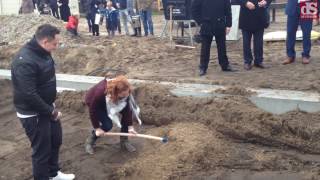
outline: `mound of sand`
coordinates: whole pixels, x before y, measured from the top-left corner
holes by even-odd
[[[232,86],[225,89],[218,89],[214,92],[218,93],[232,95],[248,96],[255,94],[255,93],[251,91],[246,89],[246,88],[239,86]]]
[[[146,145],[144,147],[137,157],[115,172],[114,179],[128,179],[126,178],[135,179],[178,179],[184,176],[190,175],[194,172],[202,170],[208,170],[211,168],[210,164],[214,164],[226,158],[225,152],[227,148],[225,144],[222,143],[210,129],[201,123],[193,122],[190,123],[186,122],[181,122],[179,123],[175,123],[165,128],[168,134],[169,139],[169,143],[162,145],[157,142]],[[152,134],[161,135],[158,133],[164,130],[160,128],[157,128],[147,131],[147,134]]]
[[[35,32],[38,27],[39,26],[43,24],[50,24],[59,28],[62,32],[63,37],[63,41],[66,41],[68,38],[64,32],[65,32],[64,27],[64,22],[60,20],[58,20],[52,16],[43,15],[29,14],[23,14],[25,15],[9,16],[0,16],[0,24],[2,24],[2,26],[0,26],[0,41],[4,42],[8,42],[10,44],[17,44],[24,43],[33,37],[33,36]]]

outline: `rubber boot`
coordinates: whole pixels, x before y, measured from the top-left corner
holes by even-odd
[[[93,153],[94,155],[94,151],[93,147],[95,143],[98,138],[95,134],[95,131],[94,130],[90,132],[89,136],[86,140],[85,145],[85,150],[87,153],[92,155]]]
[[[120,136],[120,144],[121,150],[125,150],[129,152],[135,152],[136,150],[136,149],[130,142],[129,144],[128,137],[126,136]]]

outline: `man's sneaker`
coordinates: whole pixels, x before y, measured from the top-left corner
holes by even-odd
[[[49,180],[72,180],[76,177],[75,176],[74,174],[65,174],[60,171],[58,171],[57,174],[57,176],[49,178],[51,179]]]

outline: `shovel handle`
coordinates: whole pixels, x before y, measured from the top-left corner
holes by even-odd
[[[148,139],[154,140],[158,140],[162,142],[162,143],[166,143],[168,142],[168,138],[166,137],[159,137],[150,135],[140,134],[124,133],[119,133],[107,132],[102,135],[104,136],[121,136],[136,137]]]

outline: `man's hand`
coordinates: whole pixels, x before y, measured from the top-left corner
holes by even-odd
[[[53,120],[56,121],[60,120],[61,116],[62,118],[62,114],[59,110],[58,112],[56,109],[52,112]]]
[[[265,7],[267,4],[266,0],[263,0],[258,3],[259,7]]]
[[[98,128],[96,129],[95,130],[96,137],[97,135],[98,137],[103,135],[105,132],[105,131],[100,128]]]
[[[226,27],[226,34],[227,36],[230,32],[231,28],[230,27]]]
[[[128,132],[132,134],[137,134],[137,133],[134,128],[133,126],[129,126],[128,128]]]
[[[255,9],[255,5],[251,2],[249,0],[246,4],[246,7],[251,10],[254,10]]]

